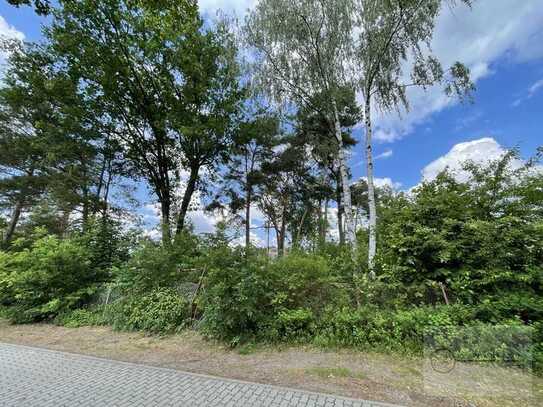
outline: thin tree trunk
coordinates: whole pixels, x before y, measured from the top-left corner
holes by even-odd
[[[278,236],[277,237],[278,243],[277,241],[278,247],[278,256],[281,257],[284,255],[284,248],[286,229],[286,212],[285,208],[283,208],[281,218],[281,223],[280,228],[277,232]]]
[[[20,218],[22,211],[23,207],[23,203],[22,199],[16,202],[12,215],[12,216],[5,233],[2,242],[4,247],[8,246],[12,238],[17,224]]]
[[[323,204],[322,200],[319,200],[318,205],[318,242],[319,246],[322,246],[324,242],[324,230],[323,209]]]
[[[251,211],[250,210],[252,195],[250,186],[247,187],[247,192],[245,214],[245,241],[246,255],[248,255],[248,251],[251,243],[250,238]]]
[[[295,244],[296,248],[298,248],[302,230],[303,229],[303,225],[307,216],[309,209],[307,206],[304,211],[300,222],[296,231]]]
[[[170,245],[171,241],[170,217],[171,206],[170,203],[169,198],[166,197],[160,200],[161,210],[161,218],[162,240],[164,245]]]
[[[112,180],[112,165],[111,160],[109,160],[108,169],[108,174],[107,181],[105,185],[105,189],[103,201],[103,214],[104,218],[107,214],[109,209],[109,196],[110,188]]]
[[[338,225],[339,241],[340,245],[344,245],[345,243],[345,235],[343,227],[343,211],[342,196],[340,186],[338,183],[336,190],[336,192],[337,198],[336,196],[337,204],[337,221]]]
[[[250,245],[250,225],[251,221],[250,216],[250,208],[252,196],[252,188],[249,181],[249,157],[247,147],[245,150],[245,182],[246,190],[245,227],[245,239],[246,257],[248,257],[248,253]]]
[[[334,116],[334,127],[336,139],[338,143],[338,158],[340,170],[343,196],[343,203],[345,218],[345,233],[347,241],[352,244],[355,251],[357,244],[355,234],[353,219],[349,179],[346,162],[342,136],[341,126],[339,118],[339,114],[335,100],[332,100],[332,104]]]
[[[186,216],[192,197],[192,196],[195,191],[198,178],[199,167],[196,166],[191,168],[188,182],[187,182],[178,216],[176,234],[178,237],[184,229]]]
[[[326,238],[328,227],[328,203],[329,203],[328,199],[326,199],[324,205],[324,215],[323,234],[323,243],[326,243]]]
[[[370,112],[370,99],[366,97],[365,106],[366,147],[366,157],[367,177],[368,193],[369,215],[369,232],[368,255],[368,265],[370,277],[374,277],[375,273],[374,269],[375,265],[375,260],[377,241],[376,229],[377,219],[377,215],[375,193],[373,171],[372,140],[372,126]]]

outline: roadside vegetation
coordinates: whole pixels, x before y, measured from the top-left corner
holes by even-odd
[[[3,239],[0,254],[0,315],[14,324],[51,322],[68,327],[108,325],[116,330],[165,335],[195,328],[205,337],[242,351],[261,344],[307,344],[326,349],[351,349],[419,357],[445,350],[457,361],[509,364],[543,374],[543,174],[539,162],[541,150],[526,162],[513,150],[485,164],[466,162],[460,174],[447,170],[406,192],[373,186],[370,112],[374,103],[387,112],[409,107],[400,69],[412,56],[411,78],[418,87],[442,86],[445,94],[466,99],[473,90],[468,70],[460,62],[447,69],[421,49],[430,39],[442,1],[261,1],[238,33],[227,20],[205,24],[193,1],[60,1],[58,7],[39,10],[52,16],[41,44],[3,43],[9,55],[0,101],[0,224]],[[135,203],[134,184],[146,185],[160,215],[159,225],[151,237],[137,221],[141,213]],[[352,128],[362,122],[364,127],[368,178],[352,181],[345,153],[357,147]],[[253,244],[252,211],[261,212],[268,232],[272,231],[277,253]],[[213,233],[196,234],[188,216],[194,209],[220,218]],[[319,376],[359,377],[346,367],[312,368],[308,373]],[[364,68],[351,78],[345,70],[345,60],[356,61]],[[251,61],[242,61],[243,46],[249,46],[257,61],[250,70]],[[283,8],[294,21],[285,21],[275,14]],[[326,27],[314,39],[313,23]]]

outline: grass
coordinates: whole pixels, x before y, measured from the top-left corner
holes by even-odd
[[[350,369],[343,367],[314,367],[305,369],[306,374],[317,376],[323,379],[330,378],[356,378],[363,379],[366,377],[361,373],[353,373]]]

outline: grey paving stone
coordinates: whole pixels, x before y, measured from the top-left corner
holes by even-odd
[[[130,407],[199,406],[285,406],[308,407],[312,406],[395,407],[387,404],[343,398],[291,389],[193,374],[170,369],[159,368],[23,346],[0,343],[0,406],[7,407],[87,406],[91,407],[106,406]]]

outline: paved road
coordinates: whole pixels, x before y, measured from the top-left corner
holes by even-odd
[[[373,407],[386,406],[386,404],[342,398],[333,396],[253,383],[244,382],[182,372],[170,369],[165,369],[42,349],[0,343],[0,406],[48,407],[71,406],[85,407],[106,406],[248,406],[278,406]]]

